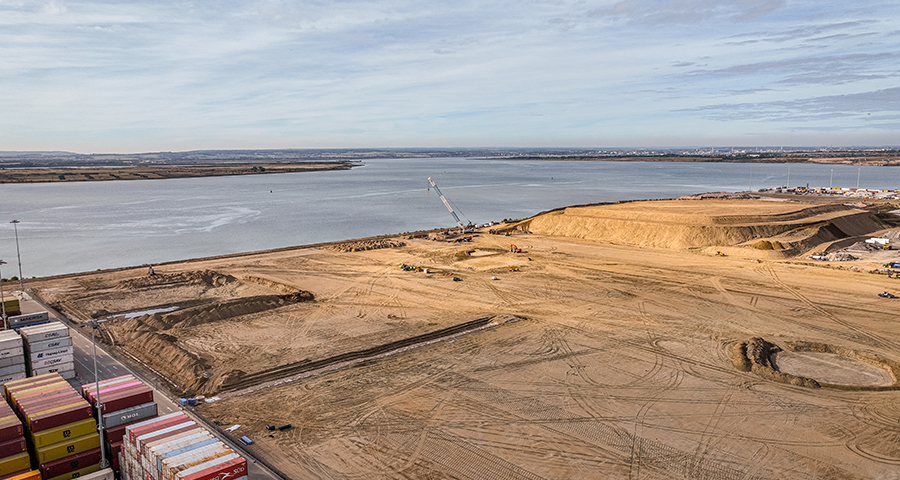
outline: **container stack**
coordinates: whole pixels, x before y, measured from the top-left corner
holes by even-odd
[[[10,329],[18,330],[24,327],[49,323],[49,313],[45,311],[33,313],[17,315],[8,317],[8,324]]]
[[[25,358],[24,354],[22,338],[15,331],[9,330],[0,331],[0,385],[16,380],[20,380],[26,378]]]
[[[59,321],[21,328],[19,332],[24,340],[24,348],[29,376],[37,376],[49,373],[58,373],[65,379],[70,379],[75,376],[74,365],[74,352],[68,327]]]
[[[0,402],[0,477],[6,477],[12,475],[22,475],[31,472],[31,463],[29,454],[27,450],[22,422],[6,402]],[[36,480],[40,480],[39,472]]]
[[[90,405],[58,372],[6,383],[4,387],[7,399],[23,420],[26,438],[35,465],[39,466],[43,480],[71,480],[100,470],[100,438]]]
[[[144,385],[132,375],[123,376],[83,385],[82,394],[92,405],[96,405],[97,392],[99,387],[100,399],[106,413],[102,415],[103,434],[109,449],[107,454],[114,471],[119,472],[120,468],[119,454],[121,453],[122,439],[126,427],[135,423],[147,420],[156,416],[158,412],[157,404],[153,400],[152,390]],[[111,404],[117,410],[112,410],[106,407]],[[149,397],[146,390],[150,390]]]
[[[247,461],[214,437],[211,433],[182,413],[178,412],[127,426],[124,431],[122,452],[123,462],[120,478],[132,480],[208,480],[217,478],[246,479],[247,473]]]

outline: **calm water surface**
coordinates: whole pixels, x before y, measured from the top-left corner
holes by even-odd
[[[365,166],[342,171],[162,180],[15,185],[0,185],[0,258],[9,264],[1,266],[3,278],[18,275],[12,218],[22,221],[18,226],[23,276],[32,277],[152,263],[451,226],[455,223],[425,179],[431,176],[464,219],[476,223],[526,217],[545,210],[568,205],[636,199],[666,198],[711,191],[738,191],[783,185],[787,183],[788,165],[759,164],[524,161],[460,159],[370,159]],[[858,174],[862,188],[895,189],[900,185],[900,168],[794,164],[790,166],[790,185],[829,186],[833,175],[833,186],[856,187]]]

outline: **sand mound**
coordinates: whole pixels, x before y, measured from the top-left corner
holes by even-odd
[[[390,239],[378,239],[376,240],[365,240],[345,242],[338,243],[331,245],[327,248],[333,251],[340,252],[351,252],[390,248],[397,248],[405,246],[405,243],[401,241]]]
[[[577,238],[601,242],[646,247],[681,249],[720,246],[744,246],[748,248],[780,250],[795,254],[825,242],[876,231],[882,227],[871,213],[841,205],[814,205],[790,202],[773,202],[749,199],[704,199],[631,202],[607,205],[567,208],[540,215],[517,224],[516,229],[539,234]]]
[[[204,285],[210,287],[218,287],[235,282],[237,279],[230,275],[224,275],[212,270],[185,272],[174,274],[157,274],[121,281],[116,288],[126,290],[144,289],[156,287],[167,287],[179,285]]]

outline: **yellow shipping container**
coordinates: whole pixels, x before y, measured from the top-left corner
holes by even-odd
[[[3,297],[1,301],[5,304],[5,308],[7,312],[13,312],[20,311],[20,303],[18,298],[12,297]]]
[[[45,480],[71,480],[100,470],[100,463],[78,470],[67,473],[63,475],[56,476]]]
[[[31,468],[31,460],[28,452],[24,452],[19,454],[0,459],[0,476],[3,476],[24,470],[27,470]]]
[[[38,448],[65,441],[76,439],[97,431],[97,426],[96,421],[92,418],[82,420],[51,429],[29,434],[31,437],[33,445]]]
[[[42,464],[68,456],[83,452],[100,446],[100,438],[99,433],[95,433],[78,438],[53,444],[43,447],[37,448],[37,455],[38,463]]]

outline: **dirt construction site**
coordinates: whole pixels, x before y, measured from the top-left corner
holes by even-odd
[[[781,201],[710,199],[638,202],[568,208],[461,236],[406,235],[158,265],[150,275],[147,266],[35,280],[29,285],[35,295],[76,322],[102,317],[103,337],[109,348],[165,380],[175,394],[202,398],[195,411],[223,427],[241,425],[229,435],[251,437],[250,453],[288,478],[525,479],[900,479],[900,300],[878,296],[885,291],[900,293],[900,280],[881,263],[897,250],[838,264],[808,261],[809,253],[831,251],[898,228],[889,204],[849,205]]]

